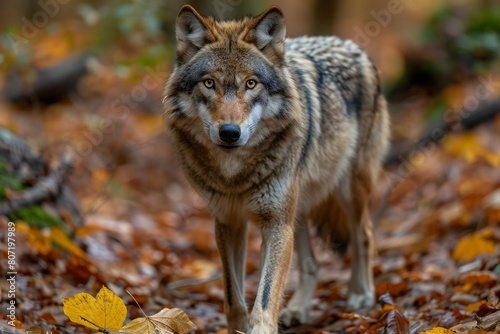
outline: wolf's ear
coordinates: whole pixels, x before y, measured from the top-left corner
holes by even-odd
[[[285,20],[282,11],[277,7],[273,6],[257,17],[253,19],[253,23],[251,23],[250,29],[245,37],[246,41],[255,45],[269,60],[275,64],[280,65],[282,62],[284,54],[286,30]]]
[[[192,7],[188,5],[184,5],[177,16],[176,25],[176,42],[177,40],[176,48],[178,61],[183,62],[191,58],[200,49],[206,44],[214,41],[214,37],[207,24],[206,20]]]

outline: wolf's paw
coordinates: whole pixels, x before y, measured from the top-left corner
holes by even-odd
[[[374,306],[375,305],[375,301],[374,292],[372,291],[367,291],[363,293],[349,293],[347,301],[347,307],[350,309],[354,310],[366,307],[370,308]]]
[[[280,315],[280,322],[286,327],[290,327],[295,326],[301,324],[307,323],[309,316],[309,311],[307,307],[296,307],[290,306],[281,310]]]

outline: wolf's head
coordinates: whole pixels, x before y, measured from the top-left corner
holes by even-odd
[[[227,153],[241,146],[255,146],[269,137],[269,133],[285,125],[290,106],[297,94],[284,64],[285,36],[285,22],[281,11],[275,7],[270,8],[258,17],[247,18],[237,21],[217,21],[209,17],[203,17],[187,4],[179,12],[176,24],[176,36],[177,40],[175,69],[166,85],[165,98],[167,124],[181,119],[187,120],[191,130],[191,137],[201,141],[209,140]]]

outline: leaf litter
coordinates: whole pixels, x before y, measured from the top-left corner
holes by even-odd
[[[108,119],[110,106],[124,92],[130,93],[135,87],[113,73],[113,66],[102,63],[100,72],[92,72],[81,86],[87,108],[83,108],[77,99],[70,99],[22,113],[14,106],[0,102],[0,123],[42,147],[48,155],[57,155],[66,144],[76,148],[90,145],[89,153],[77,155],[76,167],[69,179],[69,185],[76,193],[86,217],[84,226],[72,226],[69,236],[55,229],[30,227],[19,221],[17,237],[18,280],[16,298],[18,305],[16,326],[19,330],[48,331],[54,333],[90,333],[94,330],[119,331],[126,320],[136,330],[175,331],[179,329],[165,324],[165,319],[178,316],[196,325],[195,333],[223,333],[225,326],[222,281],[205,279],[221,269],[214,240],[212,219],[199,198],[188,186],[179,170],[173,148],[164,137],[161,128],[161,87],[149,93],[145,102],[130,110],[129,117],[113,121],[113,129],[105,133],[97,126]],[[377,185],[372,204],[376,227],[377,254],[374,265],[376,292],[380,301],[374,310],[349,310],[345,308],[350,259],[331,252],[318,241],[314,243],[320,268],[318,286],[313,301],[311,323],[285,330],[285,333],[371,333],[422,332],[433,333],[498,331],[500,288],[500,174],[498,170],[500,119],[467,132],[457,133],[413,159],[385,171]],[[246,301],[254,301],[259,275],[259,235],[255,228],[251,228],[246,269]],[[422,111],[408,109],[394,120],[395,133],[424,128],[425,120],[416,118]],[[167,287],[170,283],[197,278],[196,285],[177,285],[178,295],[169,294]],[[291,272],[285,300],[289,298],[297,283],[297,271],[295,267]],[[80,303],[93,306],[87,309],[69,305],[70,322],[62,309],[77,296]],[[125,290],[132,291],[144,313],[137,311]],[[58,39],[55,57],[68,51]],[[7,317],[0,313],[0,330],[5,329]],[[0,216],[0,230],[6,231],[8,221]],[[109,91],[95,90],[98,82],[110,87]],[[102,285],[108,286],[113,296],[99,290]],[[422,97],[414,104],[420,108],[427,101]],[[5,281],[0,281],[0,290],[9,291]],[[201,294],[207,297],[202,301],[189,297]],[[8,301],[2,298],[0,305],[4,310]],[[184,318],[177,309],[184,310],[189,318]],[[6,263],[2,260],[0,267],[6,273]],[[148,102],[157,108],[144,107]],[[6,249],[1,238],[2,252]]]
[[[223,292],[221,280],[203,280],[214,272],[221,271],[214,239],[212,219],[198,197],[187,185],[177,167],[173,149],[162,139],[153,143],[132,137],[129,142],[106,137],[87,159],[82,159],[70,179],[70,184],[82,201],[86,217],[85,225],[74,228],[69,239],[57,231],[32,228],[19,223],[18,243],[23,246],[19,251],[21,277],[17,299],[22,308],[19,314],[19,328],[39,327],[45,330],[86,332],[82,328],[66,320],[60,300],[83,290],[96,293],[101,285],[113,286],[113,291],[138,291],[138,301],[147,313],[157,315],[148,317],[130,308],[128,319],[142,318],[136,328],[150,328],[157,317],[162,317],[165,308],[184,310],[197,327],[195,333],[222,332],[225,325],[223,310]],[[409,175],[390,184],[395,171],[387,170],[378,184],[372,205],[374,213],[383,200],[387,203],[379,215],[376,224],[377,255],[374,268],[377,296],[390,293],[396,307],[381,318],[382,304],[373,311],[356,310],[354,314],[344,308],[350,257],[342,258],[328,250],[318,242],[314,243],[320,267],[318,288],[313,301],[312,323],[289,329],[285,333],[333,333],[345,331],[356,333],[408,330],[412,333],[435,328],[478,328],[480,320],[498,311],[500,263],[498,246],[500,241],[500,210],[496,198],[500,183],[499,171],[486,159],[470,160],[438,146],[424,163],[414,167]],[[246,299],[250,302],[255,298],[258,276],[259,240],[258,231],[251,227],[247,263]],[[198,284],[178,287],[176,295],[168,293],[168,284],[187,279],[198,279]],[[494,123],[474,130],[481,138],[495,135],[500,126]],[[294,268],[291,273],[285,300],[297,284],[297,273]],[[132,122],[123,125],[123,133],[138,131]],[[202,301],[190,298],[201,294],[206,297]],[[16,123],[16,111],[11,110],[12,120]],[[4,230],[8,221],[0,219],[1,226]],[[160,132],[149,136],[162,138]],[[127,301],[125,293],[120,297]]]

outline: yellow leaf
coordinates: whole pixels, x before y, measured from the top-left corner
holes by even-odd
[[[500,166],[500,154],[498,154],[492,153],[488,151],[489,152],[484,152],[484,157],[488,162],[491,166],[496,167]]]
[[[496,247],[494,242],[486,237],[485,233],[481,231],[464,237],[460,239],[456,247],[453,252],[453,258],[457,261],[463,260],[465,261],[470,260],[480,255],[485,254],[494,254],[496,251]]]
[[[27,235],[29,239],[29,245],[38,252],[43,255],[48,254],[53,248],[53,243],[57,244],[61,248],[73,254],[82,258],[86,257],[85,252],[72,241],[61,228],[55,227],[50,229],[46,228],[42,229],[32,228],[28,225],[24,223],[20,223],[18,226],[18,230]]]
[[[473,312],[482,305],[488,302],[484,300],[481,300],[477,302],[472,304],[469,304],[466,309],[466,312],[472,313]]]
[[[462,156],[474,155],[474,153],[480,145],[474,133],[467,132],[467,133],[460,135],[455,135],[447,137],[447,139],[444,143],[444,147],[448,153],[457,156]]]
[[[95,298],[91,295],[83,292],[68,298],[63,298],[63,309],[64,313],[72,321],[100,332],[109,331],[115,332],[120,329],[126,317],[127,311],[126,307],[122,299],[120,298],[107,288],[103,286],[98,293]]]
[[[400,309],[394,305],[386,304],[384,304],[383,309],[383,311],[396,310]]]
[[[42,230],[36,228],[32,228],[24,222],[17,224],[17,230],[27,235],[29,239],[28,243],[31,248],[35,250],[40,254],[45,255],[49,253],[52,249],[52,245],[50,235],[50,230],[46,229]]]
[[[130,322],[121,328],[119,331],[131,334],[154,334],[157,332],[161,334],[185,334],[195,327],[194,323],[191,322],[186,313],[182,310],[177,308],[171,309],[164,309],[154,315],[135,319]]]
[[[70,239],[68,237],[65,232],[61,229],[57,227],[51,229],[51,237],[52,241],[62,248],[79,257],[83,258],[87,257],[84,251],[79,247]]]
[[[446,329],[442,327],[436,327],[432,329],[424,332],[421,332],[421,334],[454,334],[456,333],[448,329]]]
[[[500,166],[500,154],[498,153],[492,152],[483,146],[475,134],[469,132],[464,134],[446,137],[447,138],[444,142],[444,148],[451,155],[464,158],[468,162],[474,162],[481,158],[487,161],[491,165],[495,167]]]
[[[493,229],[486,227],[476,232],[475,234],[484,238],[489,238],[493,237],[494,233],[493,234]]]

